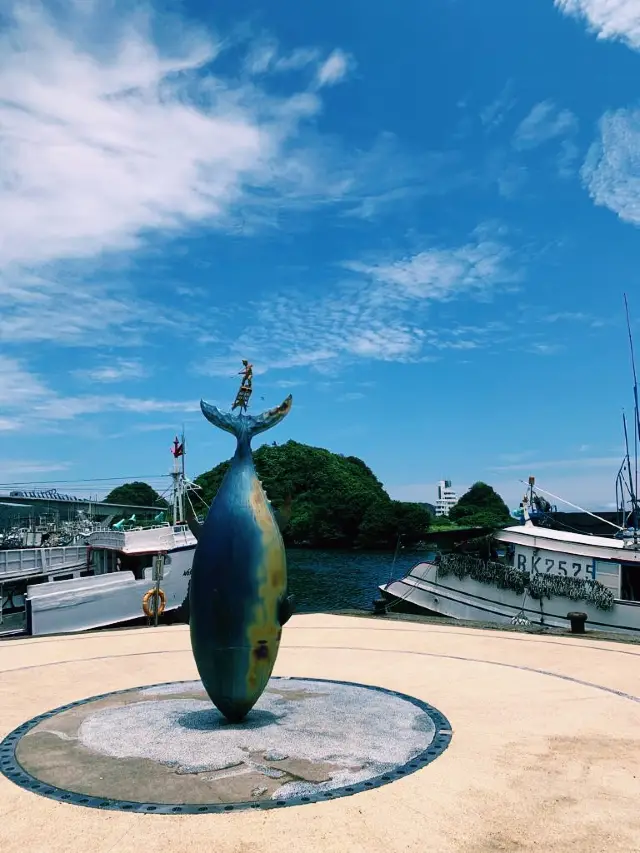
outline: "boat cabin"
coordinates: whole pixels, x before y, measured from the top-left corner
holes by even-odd
[[[640,602],[640,547],[631,540],[586,535],[538,527],[529,523],[521,526],[509,527],[493,535],[496,542],[506,547],[506,558],[514,568],[531,573],[542,573],[573,577],[585,580],[596,580],[612,592],[617,601]]]

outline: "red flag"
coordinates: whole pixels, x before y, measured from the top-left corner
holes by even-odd
[[[174,441],[173,445],[171,449],[172,455],[176,458],[181,457],[184,453],[184,444],[179,442],[177,436]]]

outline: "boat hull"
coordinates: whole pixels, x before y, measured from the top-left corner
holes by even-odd
[[[616,601],[612,609],[605,612],[584,601],[574,601],[564,596],[554,596],[550,599],[537,600],[526,594],[519,594],[465,577],[461,580],[452,574],[439,579],[436,564],[424,563],[416,566],[403,578],[379,587],[381,593],[398,611],[408,606],[414,612],[446,617],[458,620],[513,625],[530,624],[567,630],[569,626],[568,613],[577,611],[587,613],[587,629],[640,636],[640,602]]]
[[[34,636],[78,632],[122,624],[143,618],[142,601],[144,594],[154,587],[151,567],[143,579],[136,579],[131,571],[121,571],[37,584],[27,588],[27,633]],[[188,596],[188,586],[196,544],[168,552],[161,587],[166,597],[165,613],[170,613],[182,607]]]

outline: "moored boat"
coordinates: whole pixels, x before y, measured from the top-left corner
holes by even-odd
[[[27,584],[20,631],[34,636],[81,631],[124,624],[157,614],[175,612],[186,603],[193,556],[197,542],[187,525],[185,502],[189,500],[189,491],[195,488],[187,479],[184,472],[184,441],[175,440],[172,452],[174,456],[172,518],[169,522],[159,521],[149,526],[124,527],[121,523],[109,529],[98,530],[88,535],[87,544],[78,547],[79,562],[39,582]]]
[[[640,635],[640,515],[638,497],[638,447],[640,440],[640,415],[633,345],[627,308],[627,317],[634,384],[635,465],[631,461],[626,418],[622,419],[627,451],[617,477],[616,494],[622,522],[618,525],[601,518],[602,523],[617,529],[611,537],[576,533],[544,526],[550,505],[535,486],[535,478],[529,478],[529,490],[515,514],[521,523],[496,531],[485,539],[483,557],[452,553],[415,565],[404,577],[379,586],[382,596],[394,606],[458,619],[513,624],[532,624],[566,629],[571,622],[574,628],[586,618],[588,626],[598,630]],[[569,505],[593,516],[574,504]]]
[[[382,595],[396,606],[457,619],[512,624],[532,624],[566,629],[570,622],[569,613],[582,612],[586,614],[588,626],[598,630],[628,633],[640,636],[640,549],[633,539],[619,539],[564,532],[535,526],[529,517],[524,524],[506,528],[493,535],[493,553],[504,550],[504,556],[488,560],[461,554],[443,555],[431,562],[420,562],[404,577],[379,587]]]

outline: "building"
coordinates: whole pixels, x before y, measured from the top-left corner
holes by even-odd
[[[453,490],[451,480],[442,480],[437,485],[437,497],[435,505],[435,512],[436,516],[448,516],[451,509],[458,501],[457,493]]]
[[[142,507],[120,504],[110,504],[58,493],[54,490],[46,491],[20,491],[0,495],[0,529],[12,524],[29,526],[30,520],[47,517],[50,521],[58,523],[76,520],[80,511],[97,522],[109,523],[116,517],[136,514],[138,519],[151,518],[160,511],[159,507]]]

